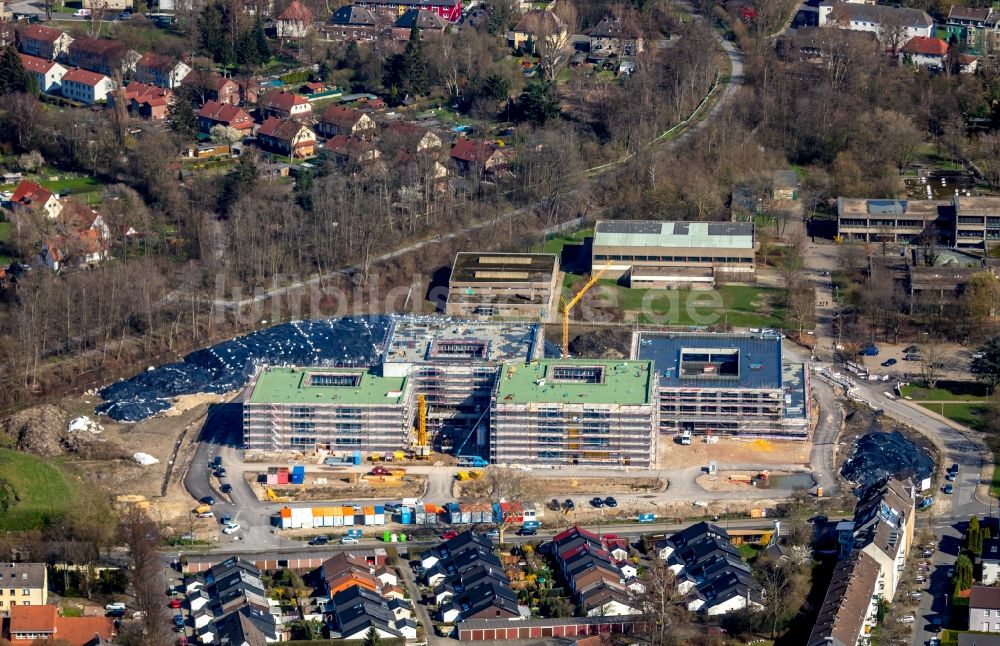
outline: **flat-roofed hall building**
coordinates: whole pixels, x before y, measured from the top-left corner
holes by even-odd
[[[651,468],[656,466],[658,434],[658,409],[655,401],[656,373],[649,361],[571,359],[567,360],[542,360],[527,364],[506,364],[501,368],[493,399],[490,427],[490,462],[534,466],[583,466],[617,468],[625,466]]]
[[[754,224],[747,222],[676,222],[615,220],[597,222],[592,247],[592,272],[607,267],[605,278],[625,278],[629,286],[635,288],[711,288],[718,282],[751,282],[755,275],[754,240]]]
[[[387,377],[407,376],[412,381],[413,393],[425,395],[428,406],[428,427],[437,450],[450,450],[465,442],[465,449],[486,445],[490,402],[500,365],[505,362],[527,363],[542,358],[544,347],[542,325],[535,323],[478,321],[432,317],[408,317],[395,320],[390,330],[380,372]],[[479,429],[474,437],[469,438],[472,429]]]
[[[955,244],[959,247],[971,247],[984,248],[986,243],[995,243],[1000,240],[1000,197],[977,196],[973,197],[956,195],[953,199],[955,218]]]
[[[731,334],[638,332],[633,335],[632,358],[653,362],[657,375],[657,396],[660,431],[667,434],[681,433],[748,436],[803,440],[808,438],[809,375],[803,363],[782,362],[781,337],[771,334]]]
[[[364,369],[352,368],[324,368],[264,367],[252,379],[243,409],[244,449],[250,450],[279,451],[285,450],[304,451],[322,449],[337,451],[402,451],[410,445],[414,400],[410,379],[405,376],[386,377]]]
[[[484,253],[472,252],[461,252],[456,255],[450,278],[446,314],[454,316],[494,317],[531,319],[542,321],[547,320],[553,309],[559,277],[559,258],[554,254]]]
[[[925,232],[942,232],[947,234],[950,227],[952,202],[939,200],[905,200],[846,198],[840,197],[838,201],[838,235],[845,241],[879,242],[884,241],[900,243],[910,242]]]

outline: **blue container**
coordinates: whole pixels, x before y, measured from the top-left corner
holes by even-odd
[[[639,514],[638,519],[639,523],[652,523],[655,519],[655,515],[651,513],[646,513],[642,514]]]
[[[400,512],[400,524],[412,524],[413,522],[412,510],[408,508],[403,508]]]
[[[305,473],[297,473],[293,472],[289,477],[289,483],[292,484],[299,485],[304,484]]]
[[[362,456],[360,451],[355,451],[353,455],[353,461],[354,465],[361,465],[362,463]]]

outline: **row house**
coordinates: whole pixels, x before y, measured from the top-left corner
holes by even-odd
[[[187,75],[192,71],[187,64],[172,57],[148,52],[140,57],[136,63],[133,78],[134,80],[164,88],[173,89],[179,86]]]
[[[315,133],[308,127],[292,119],[281,119],[274,117],[269,117],[261,126],[257,132],[258,145],[265,151],[284,156],[303,159],[315,156],[317,139]]]
[[[338,42],[369,42],[378,39],[385,31],[388,21],[375,15],[370,9],[356,5],[346,5],[336,10],[327,22],[321,27],[321,31],[326,40]]]
[[[422,40],[443,37],[450,23],[436,13],[417,9],[411,9],[404,12],[394,23],[390,31],[392,39],[400,41],[408,41],[414,27],[418,28]]]
[[[69,71],[62,77],[61,92],[63,97],[88,105],[106,101],[115,88],[115,84],[107,75],[87,70],[78,68]]]
[[[67,53],[72,42],[73,38],[61,30],[48,27],[38,24],[30,24],[19,31],[21,52],[28,55],[49,60],[53,60]]]
[[[328,138],[338,135],[344,135],[364,140],[371,140],[377,132],[377,124],[369,115],[356,109],[344,107],[337,105],[331,105],[325,109],[315,127],[318,135]]]
[[[218,638],[227,618],[235,614],[242,614],[245,620],[253,621],[263,633],[277,636],[279,629],[275,617],[271,612],[272,601],[268,598],[260,571],[253,563],[234,557],[230,557],[205,571],[186,577],[182,583],[195,635],[200,643],[221,643]]]
[[[298,0],[294,0],[275,19],[277,35],[279,39],[300,39],[305,38],[314,20],[313,13]]]
[[[123,97],[127,104],[129,112],[143,119],[152,120],[161,120],[166,118],[170,104],[173,99],[173,93],[169,89],[140,82],[134,80],[124,88]]]
[[[58,63],[48,59],[28,55],[23,53],[19,55],[24,69],[34,77],[40,92],[51,94],[58,93],[61,86],[63,76],[67,73],[67,69]]]
[[[624,15],[616,14],[605,15],[588,33],[590,44],[590,52],[596,55],[605,56],[612,54],[619,56],[631,56],[642,52],[644,48],[644,40],[636,18],[632,15],[623,11]]]
[[[914,535],[915,511],[915,497],[913,485],[909,480],[889,479],[864,491],[856,506],[853,520],[837,524],[840,557],[844,558],[855,552],[864,552],[874,559],[879,568],[878,593],[890,603],[894,599]]]
[[[836,643],[845,646],[866,646],[870,641],[871,632],[877,622],[880,595],[877,589],[879,571],[878,564],[866,553],[858,552],[839,562],[834,570],[829,587],[806,646],[829,646]]]
[[[957,43],[972,54],[983,55],[996,50],[1000,43],[1000,11],[992,7],[986,7],[978,8],[953,5],[950,10],[944,25],[939,26],[950,43],[953,37]]]
[[[415,9],[434,12],[450,23],[456,23],[461,19],[463,6],[461,0],[355,0],[354,4],[365,8],[377,15],[382,15],[394,21],[408,10]]]
[[[311,117],[312,111],[311,103],[304,97],[295,93],[282,90],[272,90],[259,99],[258,106],[262,120],[271,117],[276,117],[280,119],[299,118]]]
[[[645,588],[636,579],[637,571],[634,565],[624,560],[618,561],[607,548],[600,537],[580,527],[573,527],[552,537],[551,552],[569,588],[587,616],[619,616],[639,614],[641,610],[638,603],[633,597],[633,592],[642,592]]]
[[[198,112],[199,131],[204,134],[209,134],[213,126],[221,125],[239,130],[248,135],[255,125],[251,115],[241,108],[229,103],[221,103],[209,100]]]
[[[217,73],[213,72],[192,71],[183,78],[182,85],[193,88],[199,97],[201,105],[211,101],[218,103],[236,106],[240,104],[240,87],[233,79],[224,77]]]
[[[102,38],[81,37],[73,41],[68,48],[67,60],[70,65],[111,77],[119,73],[124,75],[135,69],[136,62],[141,58],[137,52],[130,50],[119,41]]]
[[[404,599],[405,595],[399,585],[399,578],[395,571],[383,565],[376,565],[376,559],[371,559],[360,553],[342,552],[325,561],[319,571],[319,578],[327,595],[332,596],[355,585],[376,593],[388,599]]]
[[[6,627],[6,636],[12,645],[25,646],[53,641],[70,646],[108,646],[117,634],[114,619],[102,616],[88,616],[72,617],[60,615],[58,605],[18,605],[11,607]]]
[[[362,587],[355,586],[334,593],[324,611],[324,617],[329,628],[331,638],[338,638],[345,641],[365,640],[372,630],[380,639],[414,640],[417,636],[417,624],[413,617],[413,608],[409,601],[401,599],[388,599]]]

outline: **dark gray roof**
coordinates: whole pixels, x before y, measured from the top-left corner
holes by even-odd
[[[375,27],[379,25],[379,21],[376,17],[369,9],[355,5],[346,5],[335,11],[329,20],[330,24],[348,26],[366,26]]]
[[[776,335],[681,333],[640,333],[636,359],[652,360],[659,375],[659,388],[694,387],[777,389],[782,388],[781,339]],[[734,376],[681,376],[681,353],[693,349],[720,350],[738,349],[738,375]],[[689,354],[689,361],[697,356]],[[729,369],[737,366],[726,364]]]
[[[908,8],[900,8],[883,5],[872,5],[849,2],[845,3],[837,2],[822,2],[823,6],[843,7],[852,20],[861,20],[880,24],[885,20],[898,21],[901,26],[922,27],[933,26],[934,22],[927,13],[921,10]]]
[[[273,616],[256,609],[245,608],[231,614],[216,622],[216,631],[218,635],[218,645],[223,646],[242,646],[246,643],[250,646],[265,646],[268,642],[277,640],[276,622]]]

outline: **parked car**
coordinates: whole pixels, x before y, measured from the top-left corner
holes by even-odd
[[[390,475],[391,472],[385,468],[380,466],[376,466],[370,471],[371,475],[378,476],[385,476]]]
[[[898,621],[901,623],[907,624],[914,623],[916,618],[912,615],[908,615],[901,616]]]
[[[942,630],[943,623],[943,619],[939,617],[936,617],[931,620],[930,630],[936,633]]]
[[[918,354],[913,353],[909,353],[902,358],[906,361],[922,361],[922,357]]]
[[[564,502],[564,507],[567,511],[571,511],[575,509],[575,505],[572,499],[566,499]]]
[[[114,611],[119,610],[124,611],[126,608],[126,604],[123,602],[113,602],[105,605],[105,611]]]
[[[933,555],[933,551],[925,549],[922,553],[922,557],[927,558],[931,557]]]
[[[558,499],[552,499],[549,505],[550,509],[554,511],[557,511],[561,509],[561,505]]]
[[[917,353],[919,352],[919,346],[914,344],[914,345],[907,346],[903,351],[904,354]]]
[[[238,523],[230,523],[225,525],[222,530],[224,534],[233,534],[241,529],[241,525]]]
[[[860,352],[861,355],[866,356],[878,356],[879,352],[879,348],[873,344],[869,344],[863,348]]]
[[[172,609],[179,609],[181,606],[181,600],[176,598],[169,600],[169,607]]]
[[[313,546],[321,546],[329,544],[329,538],[324,535],[320,535],[322,536],[317,536],[312,539],[308,541],[308,545]]]
[[[227,494],[232,492],[232,485],[228,483],[221,485],[220,490],[223,493]]]
[[[922,592],[918,591],[911,591],[909,595],[911,599],[916,600],[920,600],[922,597]]]
[[[207,505],[214,505],[216,504],[216,500],[211,496],[206,496],[202,498],[201,497],[200,502]]]
[[[818,514],[808,519],[808,522],[815,524],[823,524],[828,522],[828,517],[822,514]]]
[[[355,545],[359,543],[358,539],[353,537],[347,536],[343,536],[339,541],[341,545]]]
[[[946,474],[946,481],[950,482],[954,482],[957,476],[953,473],[950,472]]]
[[[211,469],[218,469],[222,467],[222,456],[215,456],[212,460],[209,465]]]
[[[215,516],[213,512],[212,511],[208,511],[206,512],[202,512],[197,514],[196,518],[214,518]]]
[[[919,576],[915,577],[915,582],[919,584],[925,583],[927,581],[927,577],[923,575],[917,575]]]
[[[92,13],[90,9],[80,9],[75,11],[73,15],[75,17],[91,17]]]
[[[949,470],[949,472],[955,474],[956,476],[959,472],[959,466],[957,463],[953,463]]]
[[[890,358],[880,364],[884,367],[889,367],[895,365],[898,361],[894,358]]]
[[[484,535],[491,539],[498,540],[500,537],[500,533],[498,529],[495,528],[485,533]]]
[[[441,540],[450,540],[458,536],[460,533],[455,530],[446,530],[441,536]]]
[[[612,508],[616,508],[618,504],[614,497],[609,496],[604,499],[604,504],[608,507]]]
[[[952,494],[954,490],[954,486],[953,484],[949,482],[943,488],[943,492],[946,494]]]
[[[226,477],[227,473],[225,469],[226,468],[218,468],[214,473],[215,477],[220,478],[220,479]]]
[[[596,508],[602,508],[604,505],[604,501],[601,497],[597,496],[590,500],[591,505]]]
[[[537,535],[538,531],[537,527],[528,527],[522,526],[517,532],[518,535],[523,536],[533,536]]]

